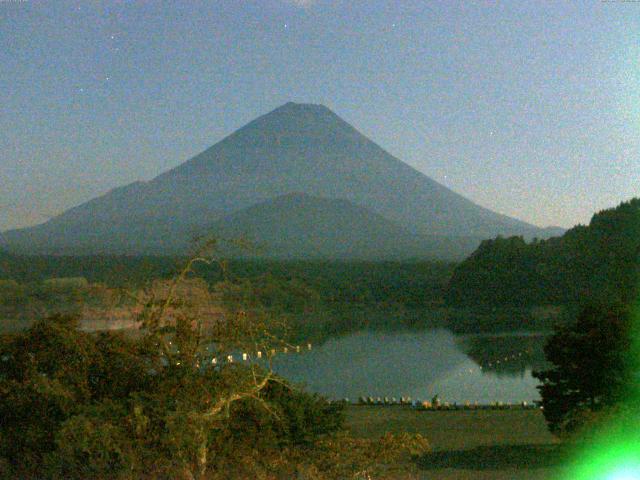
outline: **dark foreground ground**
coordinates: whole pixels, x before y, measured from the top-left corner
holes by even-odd
[[[424,411],[418,411],[399,406],[385,407],[354,406],[347,408],[347,424],[355,436],[376,437],[387,431],[397,433],[402,432],[419,433],[427,438],[433,450],[420,460],[421,479],[495,479],[500,480],[537,479],[563,479],[560,463],[562,456],[556,439],[548,432],[541,412],[537,410]]]

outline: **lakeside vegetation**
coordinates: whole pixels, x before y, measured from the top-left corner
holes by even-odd
[[[223,267],[198,265],[194,272],[212,288],[226,281],[242,285],[264,305],[288,318],[292,340],[323,341],[327,338],[367,328],[381,330],[447,328],[457,333],[487,333],[536,330],[550,331],[554,322],[564,312],[561,307],[552,306],[520,308],[516,306],[480,307],[455,306],[445,305],[444,300],[450,280],[456,267],[455,263],[417,261],[411,262],[316,261],[230,260]],[[0,316],[3,320],[2,331],[13,331],[28,326],[30,321],[42,314],[79,312],[80,306],[106,298],[113,304],[113,297],[125,292],[135,292],[154,279],[171,278],[185,257],[59,256],[29,256],[0,253],[0,280],[0,304]]]
[[[506,308],[510,307],[525,308],[546,305],[561,305],[569,307],[576,313],[576,307],[587,299],[594,300],[629,302],[633,300],[640,278],[640,197],[594,214],[588,226],[579,225],[567,231],[563,236],[544,240],[534,240],[528,243],[521,237],[499,238],[492,240],[485,240],[473,254],[457,266],[448,285],[445,297],[448,306],[459,307]]]
[[[200,371],[203,347],[214,341],[219,355],[244,346],[311,339],[316,342],[364,328],[383,329],[445,327],[459,333],[557,330],[540,357],[541,335],[520,339],[520,350],[533,352],[525,359],[491,371],[509,374],[521,372],[533,360],[540,381],[544,415],[552,433],[576,439],[613,418],[635,425],[637,407],[627,390],[637,370],[637,362],[631,362],[630,306],[636,294],[640,249],[640,199],[595,215],[589,227],[577,227],[558,239],[526,243],[519,237],[484,242],[475,254],[461,264],[429,262],[216,261],[192,264],[183,257],[59,257],[0,255],[0,304],[4,333],[0,370],[1,410],[4,423],[0,438],[0,467],[12,475],[36,475],[46,478],[118,478],[171,475],[189,478],[231,478],[277,471],[286,476],[304,470],[308,478],[338,478],[357,467],[392,479],[398,466],[403,474],[417,467],[433,471],[469,454],[428,453],[425,438],[406,435],[414,420],[403,418],[402,435],[363,440],[345,430],[340,406],[293,388],[270,371],[240,365]],[[513,341],[483,343],[481,336],[464,338],[467,354],[479,364],[511,354]],[[108,330],[112,327],[140,331],[136,339],[112,332],[89,334],[77,329]],[[526,462],[548,447],[510,448]],[[493,468],[491,457],[502,449],[482,450],[479,468]],[[19,453],[24,460],[17,466],[8,461]],[[584,303],[600,305],[597,309],[585,309]],[[214,337],[202,334],[213,327]]]
[[[392,303],[413,306],[440,304],[448,281],[455,267],[455,263],[421,261],[407,262],[323,261],[279,260],[231,260],[226,263],[226,274],[234,278],[251,280],[270,277],[282,281],[298,280],[314,291],[327,303]],[[37,284],[52,278],[66,278],[83,277],[90,283],[99,283],[114,288],[122,287],[133,288],[140,287],[151,279],[168,278],[175,274],[186,257],[155,256],[68,256],[16,255],[0,251],[0,278],[14,281],[21,284]],[[195,269],[196,275],[212,284],[223,280],[225,275],[218,266],[199,265]]]
[[[191,259],[172,279],[156,281],[142,288],[127,305],[140,330],[135,337],[116,332],[88,333],[80,330],[74,315],[57,315],[39,318],[26,331],[2,337],[0,344],[0,474],[3,478],[94,479],[166,478],[189,479],[301,478],[310,479],[357,477],[396,478],[394,472],[407,472],[411,465],[398,461],[428,450],[428,443],[420,435],[387,435],[373,441],[351,438],[343,428],[342,406],[301,390],[274,374],[268,353],[266,362],[212,364],[203,362],[212,355],[221,358],[233,352],[256,348],[270,353],[289,344],[277,335],[281,319],[274,309],[263,306],[246,284],[222,282],[211,290],[206,282],[191,275],[197,258]],[[77,294],[80,300],[93,285],[85,281],[66,279],[39,285],[54,296],[59,288]],[[9,287],[21,288],[16,282]]]
[[[630,309],[614,310],[615,304],[629,306],[635,298],[640,249],[640,200],[597,214],[589,227],[578,227],[557,240],[527,243],[518,238],[487,241],[463,264],[424,262],[337,262],[217,261],[178,268],[184,257],[32,257],[1,254],[0,306],[4,331],[0,380],[3,427],[0,437],[0,468],[14,476],[35,475],[44,478],[138,478],[168,475],[189,478],[237,478],[277,471],[286,476],[304,472],[305,478],[337,478],[358,468],[389,478],[417,469],[433,471],[478,462],[477,468],[505,474],[540,454],[557,455],[549,445],[482,448],[475,457],[470,452],[429,453],[425,438],[406,434],[415,431],[412,419],[400,418],[402,435],[363,439],[353,435],[359,421],[351,415],[351,430],[345,430],[341,407],[296,389],[270,371],[235,364],[201,372],[202,348],[214,339],[220,354],[245,346],[308,339],[318,342],[363,328],[382,329],[445,327],[459,333],[531,331],[557,329],[545,350],[546,356],[532,355],[541,385],[545,418],[552,432],[575,441],[611,420],[635,425],[638,408],[626,391],[637,370],[637,362],[631,362]],[[489,349],[479,336],[465,339],[467,354],[479,364],[508,355],[515,343],[492,340]],[[109,326],[142,330],[136,339],[112,332],[87,334],[76,327],[86,330],[109,330]],[[525,337],[523,351],[539,352],[544,336]],[[506,370],[488,369],[498,374],[523,372],[525,365],[514,361]],[[557,284],[535,282],[549,273],[538,261],[557,275]],[[495,463],[504,451],[520,460],[510,464]],[[19,453],[24,460],[17,466],[8,461]],[[510,417],[505,428],[514,429],[518,420]],[[539,463],[541,468],[555,468],[556,461]],[[584,310],[587,302],[601,306],[595,310]],[[477,295],[473,305],[464,295]],[[202,335],[212,328],[218,336]],[[171,287],[178,278],[180,289]]]
[[[577,226],[560,237],[527,242],[521,237],[499,238],[484,241],[472,255],[460,263],[424,261],[404,262],[265,260],[231,260],[222,268],[202,265],[195,272],[212,287],[226,280],[252,283],[252,292],[267,306],[291,316],[299,333],[315,339],[368,327],[384,328],[445,326],[458,333],[497,332],[520,330],[550,331],[556,323],[567,324],[577,317],[583,299],[629,302],[640,277],[640,199],[635,199],[594,215],[588,226]],[[185,257],[137,256],[33,256],[15,255],[0,252],[0,300],[1,304],[26,305],[33,300],[38,304],[46,303],[48,293],[45,283],[53,278],[83,278],[90,284],[97,284],[116,289],[138,289],[152,278],[170,278]]]
[[[213,291],[226,283],[244,290],[245,295],[253,297],[265,307],[287,318],[293,338],[320,341],[328,337],[365,328],[409,328],[444,326],[446,322],[442,301],[447,282],[455,264],[435,262],[384,262],[278,261],[238,260],[215,266],[199,265],[194,268],[194,275],[206,282]],[[126,297],[123,293],[134,294],[154,279],[167,279],[176,273],[184,257],[69,257],[12,255],[5,253],[0,255],[0,279],[0,318],[4,318],[3,331],[14,331],[25,327],[38,316],[54,313],[79,313],[88,304],[103,305],[111,310]]]

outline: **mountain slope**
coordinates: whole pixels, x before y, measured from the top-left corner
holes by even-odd
[[[485,209],[446,188],[387,153],[324,106],[289,103],[256,119],[192,159],[148,182],[137,182],[115,190],[67,211],[44,224],[31,228],[7,232],[5,236],[14,249],[52,253],[66,252],[83,253],[139,253],[169,251],[180,247],[190,231],[200,231],[216,219],[263,201],[293,192],[328,198],[342,198],[385,217],[414,234],[451,236],[492,237],[498,234],[508,235],[545,236],[543,230],[515,219]]]
[[[256,247],[255,251],[237,252],[241,254],[283,258],[364,259],[381,259],[437,258],[451,260],[460,260],[473,251],[480,239],[464,237],[454,239],[438,236],[421,236],[413,234],[394,223],[377,214],[344,200],[328,199],[301,194],[289,194],[272,199],[233,213],[214,223],[210,230],[226,238],[247,238]]]

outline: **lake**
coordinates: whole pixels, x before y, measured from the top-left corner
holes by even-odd
[[[309,351],[302,353],[277,356],[274,362],[275,371],[293,382],[306,385],[307,389],[334,399],[348,398],[353,401],[361,396],[384,397],[409,396],[413,399],[431,399],[436,393],[444,401],[461,403],[468,402],[490,403],[497,401],[512,403],[540,399],[536,388],[538,381],[531,376],[531,370],[544,367],[543,348],[545,335],[534,333],[499,335],[482,335],[457,337],[446,329],[431,330],[394,332],[362,331],[331,339]]]

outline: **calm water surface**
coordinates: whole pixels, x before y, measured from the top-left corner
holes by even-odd
[[[300,354],[282,355],[276,358],[275,369],[278,373],[295,382],[305,384],[310,391],[319,393],[334,399],[348,398],[355,401],[359,396],[388,397],[410,396],[414,399],[429,399],[436,394],[444,401],[463,403],[467,401],[485,403],[497,401],[508,402],[532,401],[540,398],[536,389],[538,382],[531,375],[534,359],[540,357],[544,338],[528,335],[456,337],[447,330],[438,329],[415,332],[359,332],[330,340],[308,352]]]

